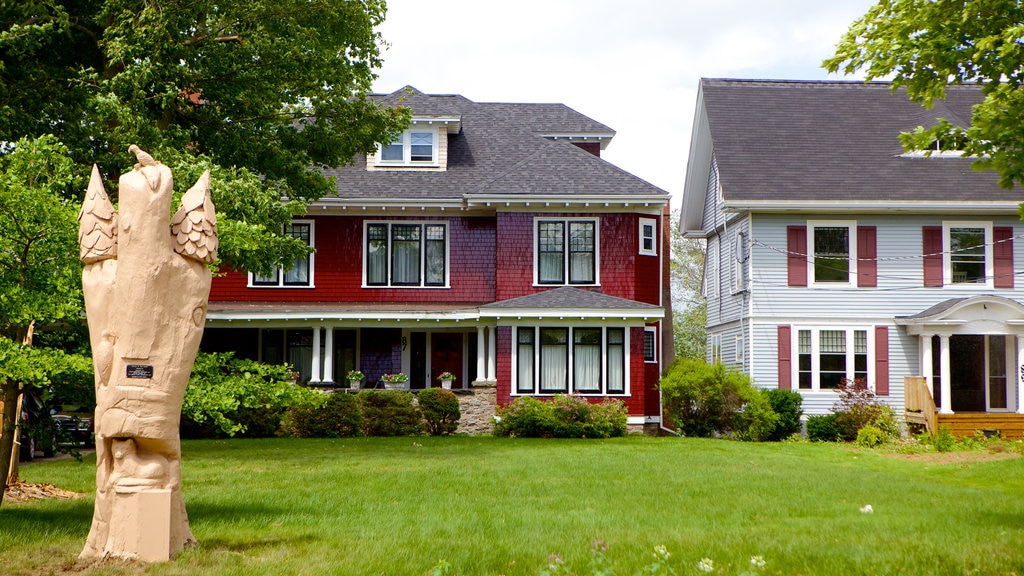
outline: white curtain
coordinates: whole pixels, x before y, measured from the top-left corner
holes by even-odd
[[[568,329],[541,329],[540,392],[567,392],[568,363]]]
[[[609,329],[608,334],[607,357],[607,377],[608,381],[607,388],[607,393],[619,393],[624,392],[624,371],[625,367],[624,346],[624,337],[622,329]]]
[[[392,276],[394,284],[411,284],[416,285],[420,284],[419,270],[420,262],[420,226],[394,225],[392,231]]]
[[[574,387],[576,391],[585,392],[600,392],[601,374],[601,348],[599,344],[577,344],[574,348]]]

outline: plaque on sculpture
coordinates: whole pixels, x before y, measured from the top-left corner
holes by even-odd
[[[138,147],[131,147],[138,161],[119,181],[119,207],[115,210],[106,193],[98,170],[95,166],[79,217],[80,257],[84,264],[82,280],[94,365],[97,406],[95,416],[97,487],[93,521],[81,558],[113,557],[149,561],[167,560],[194,542],[181,494],[181,452],[178,426],[184,394],[202,334],[212,276],[208,265],[216,259],[217,237],[215,210],[209,195],[209,170],[182,196],[180,206],[171,217],[173,184],[171,170]]]

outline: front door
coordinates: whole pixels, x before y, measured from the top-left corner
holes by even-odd
[[[463,388],[464,378],[462,372],[463,355],[462,350],[462,341],[463,335],[459,333],[434,333],[432,338],[431,357],[431,386],[441,386],[436,380],[438,375],[446,371],[456,375],[457,379],[452,387]]]
[[[1008,375],[1014,373],[1012,368],[1008,368],[1008,359],[1013,353],[1007,349],[1009,339],[1003,335],[954,335],[950,341],[951,397],[951,407],[954,412],[971,412],[1004,411],[1008,409],[1009,380]]]

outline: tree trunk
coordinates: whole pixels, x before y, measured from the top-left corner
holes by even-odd
[[[3,433],[0,437],[0,504],[2,504],[4,494],[8,485],[8,476],[11,470],[11,462],[14,455],[14,450],[18,411],[18,401],[20,393],[20,386],[18,382],[5,381],[3,385],[3,414],[0,429]]]

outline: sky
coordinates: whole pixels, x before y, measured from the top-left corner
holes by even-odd
[[[387,0],[387,20],[378,28],[386,44],[374,91],[388,94],[409,84],[424,93],[461,95],[476,102],[527,102],[562,103],[617,131],[602,158],[672,194],[672,207],[680,206],[699,78],[794,79],[806,80],[847,79],[827,72],[820,66],[852,22],[865,13],[875,0],[516,0],[512,2],[488,0]]]

